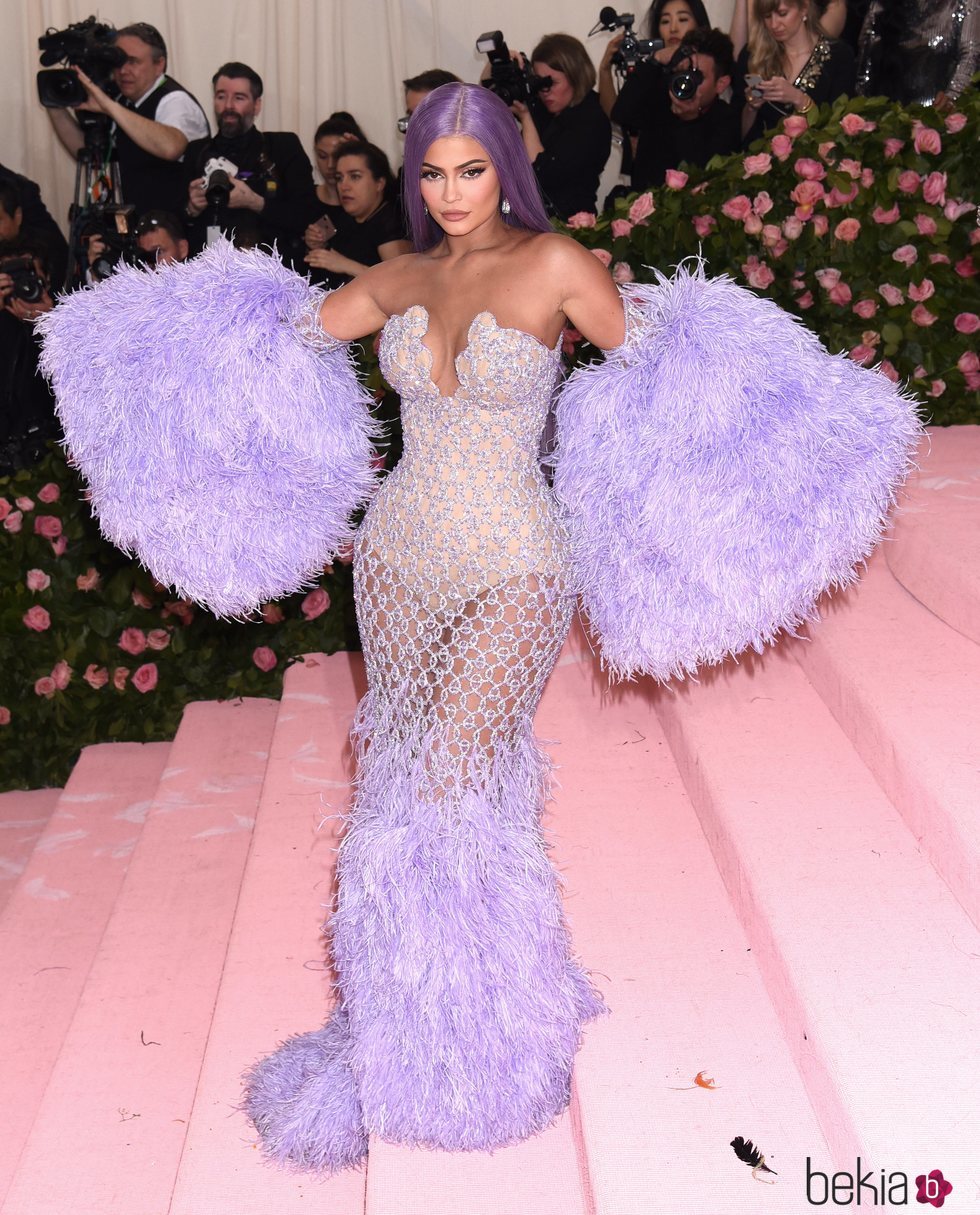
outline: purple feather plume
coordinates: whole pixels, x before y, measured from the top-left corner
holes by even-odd
[[[88,483],[93,509],[108,540],[136,555],[158,580],[221,616],[242,617],[262,603],[312,584],[338,547],[351,537],[350,514],[369,496],[373,483],[371,397],[356,379],[346,348],[323,349],[302,333],[318,292],[274,257],[221,242],[191,261],[150,270],[122,266],[107,281],[65,297],[41,322],[44,334],[43,370],[52,380],[69,453]]]
[[[567,513],[577,585],[606,664],[619,679],[644,672],[666,682],[751,647],[756,649],[813,616],[815,600],[829,587],[847,584],[882,534],[897,488],[905,478],[920,430],[916,404],[882,375],[827,352],[812,333],[778,306],[731,281],[680,268],[672,279],[628,287],[629,335],[622,347],[572,375],[559,400],[555,489]]]

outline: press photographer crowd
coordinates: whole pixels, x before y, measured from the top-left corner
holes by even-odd
[[[216,67],[209,108],[169,75],[166,40],[154,26],[140,22],[117,29],[91,18],[41,36],[38,94],[56,136],[76,159],[75,192],[65,235],[44,206],[36,183],[0,164],[0,476],[35,462],[58,432],[50,390],[40,374],[33,322],[53,305],[53,295],[106,278],[120,262],[148,265],[186,259],[224,235],[241,247],[273,248],[285,263],[323,285],[338,286],[377,263],[411,251],[400,205],[400,175],[349,112],[333,113],[317,127],[311,144],[321,184],[296,133],[262,130],[263,80],[254,66],[232,61]],[[550,213],[559,219],[608,207],[615,196],[663,184],[669,170],[736,151],[791,114],[855,93],[934,105],[959,94],[977,69],[980,52],[980,0],[735,0],[730,31],[712,28],[702,0],[656,0],[641,19],[605,6],[589,35],[607,37],[597,70],[584,42],[569,33],[546,34],[528,55],[510,50],[500,30],[482,34],[475,45],[486,58],[481,81],[510,105]],[[433,67],[404,80],[405,112],[397,127],[404,134],[416,106],[428,92],[459,77]],[[600,181],[612,155],[619,174],[612,193],[600,198]]]

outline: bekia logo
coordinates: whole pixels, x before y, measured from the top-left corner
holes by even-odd
[[[861,1157],[856,1158],[855,1172],[840,1171],[831,1175],[811,1168],[811,1157],[806,1157],[806,1197],[810,1205],[821,1206],[831,1203],[838,1206],[899,1206],[909,1204],[909,1178],[904,1172],[894,1171],[886,1175],[883,1169],[876,1177],[871,1169],[861,1172]],[[953,1187],[938,1168],[926,1174],[920,1174],[915,1177],[915,1201],[941,1208]]]

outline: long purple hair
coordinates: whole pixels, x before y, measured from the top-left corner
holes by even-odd
[[[530,231],[551,231],[551,225],[544,208],[538,184],[512,113],[502,100],[483,86],[456,82],[443,85],[428,94],[413,113],[406,137],[403,176],[403,204],[415,249],[420,252],[437,244],[444,234],[436,221],[426,212],[419,187],[421,166],[427,150],[435,140],[448,136],[468,136],[477,141],[485,150],[499,177],[502,197],[508,200],[511,210],[501,217],[511,226]]]

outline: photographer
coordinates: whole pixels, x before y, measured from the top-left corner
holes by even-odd
[[[0,246],[0,407],[0,476],[9,475],[41,459],[49,440],[59,437],[60,429],[55,416],[53,394],[38,368],[40,341],[34,330],[34,320],[53,308],[48,265],[44,248],[25,241],[9,241]]]
[[[74,68],[88,95],[88,101],[76,108],[103,114],[113,121],[109,156],[119,164],[123,199],[134,206],[136,215],[153,208],[180,209],[184,202],[184,174],[179,162],[191,141],[209,135],[208,119],[196,99],[176,81],[166,75],[167,46],[156,28],[146,23],[135,23],[116,32],[114,43],[127,59],[112,72],[116,97],[99,87],[80,66]],[[47,108],[47,112],[62,143],[75,156],[84,145],[84,132],[67,108]]]
[[[0,241],[25,240],[42,248],[45,252],[47,263],[51,268],[51,282],[60,289],[65,282],[68,254],[67,242],[59,227],[44,205],[37,184],[0,164]]]
[[[311,163],[294,132],[260,132],[254,124],[262,108],[263,79],[252,69],[240,62],[226,63],[213,76],[215,116],[219,133],[211,140],[199,140],[189,147],[186,158],[187,190],[186,207],[192,250],[198,253],[218,231],[231,236],[238,248],[260,245],[271,249],[274,243],[285,264],[301,270],[306,248],[303,233],[322,211],[317,198]]]
[[[644,190],[664,183],[667,170],[684,163],[703,166],[714,156],[730,154],[740,146],[739,114],[720,97],[730,85],[734,68],[731,40],[719,30],[694,30],[675,51],[668,64],[642,63],[625,82],[613,109],[613,120],[639,133],[631,177],[632,190]]]
[[[99,235],[92,235],[88,241],[87,256],[91,281],[97,281],[108,276],[120,259],[132,264],[158,265],[185,261],[189,253],[189,245],[183,225],[176,215],[169,212],[157,210],[142,214],[133,233],[136,249],[125,249],[121,257],[113,257],[104,239]]]
[[[654,65],[665,67],[684,40],[696,30],[707,30],[712,26],[701,0],[654,0],[645,19],[647,46],[651,42],[664,44],[648,55]],[[617,95],[613,72],[614,65],[621,60],[625,31],[610,38],[600,62],[598,73],[598,87],[600,102],[606,115],[612,117]],[[649,75],[649,63],[629,63],[623,69],[629,79],[638,72],[643,76]]]

